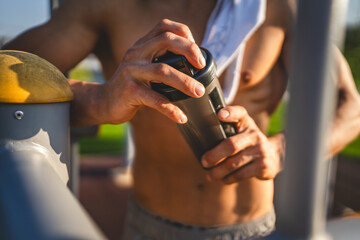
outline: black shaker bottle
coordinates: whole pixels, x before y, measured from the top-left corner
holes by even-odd
[[[151,82],[152,89],[162,94],[181,109],[188,116],[188,122],[184,124],[176,124],[199,161],[201,160],[202,155],[228,137],[234,135],[236,131],[233,123],[225,123],[218,120],[217,113],[221,108],[225,107],[225,103],[220,85],[216,73],[216,65],[212,56],[208,50],[201,48],[202,53],[206,61],[206,66],[202,69],[197,69],[190,64],[184,56],[175,54],[168,52],[154,60],[155,63],[165,63],[186,74],[194,78],[204,85],[205,89],[205,94],[200,98],[193,98],[170,86],[160,83]]]

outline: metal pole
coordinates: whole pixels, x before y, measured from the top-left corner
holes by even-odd
[[[72,136],[77,134],[73,132],[77,132],[78,130],[71,129],[70,149],[69,170],[69,180],[68,187],[77,198],[79,197],[79,171],[80,159],[79,150],[78,137],[74,137]],[[50,17],[51,17],[54,11],[59,7],[62,2],[62,0],[49,0],[50,12]],[[94,137],[96,133],[96,129],[94,134],[93,135],[93,130],[90,130]],[[68,77],[68,74],[65,74],[66,77]],[[83,128],[87,130],[87,127]],[[87,136],[86,134],[82,137]],[[84,130],[80,130],[80,132],[82,131]]]
[[[38,144],[31,142],[9,141],[9,143],[0,147],[0,223],[0,239],[11,239],[15,240],[28,239],[46,240],[59,239],[69,240],[76,239],[105,239],[104,236],[69,190],[58,176],[52,165],[48,163],[53,159],[46,159],[50,156],[44,148]]]
[[[333,0],[298,0],[298,13],[292,52],[292,66],[290,76],[290,101],[287,122],[287,142],[285,166],[279,190],[279,209],[277,209],[278,220],[277,233],[291,239],[327,239],[326,229],[325,198],[327,185],[326,180],[326,166],[325,151],[326,133],[333,115],[335,95],[335,86],[334,81],[330,79],[329,71],[332,63],[330,34],[332,9]]]

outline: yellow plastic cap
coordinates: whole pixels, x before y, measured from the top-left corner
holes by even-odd
[[[0,102],[5,103],[41,103],[64,102],[72,100],[73,96],[72,92],[65,76],[52,64],[36,55],[25,52],[12,50],[0,50]]]

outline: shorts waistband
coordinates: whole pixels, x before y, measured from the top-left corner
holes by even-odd
[[[247,222],[233,224],[220,226],[200,226],[183,223],[171,220],[155,214],[145,209],[133,200],[131,200],[129,206],[127,220],[131,227],[137,229],[147,235],[151,236],[155,239],[178,239],[176,240],[207,239],[233,239],[235,240],[255,238],[265,236],[271,233],[275,227],[275,213],[273,209],[266,215],[257,219]]]

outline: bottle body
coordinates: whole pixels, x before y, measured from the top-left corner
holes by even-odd
[[[215,146],[228,137],[235,134],[235,128],[232,123],[225,123],[220,121],[217,116],[217,112],[222,108],[226,106],[219,81],[216,75],[216,65],[210,53],[205,49],[201,49],[206,61],[206,68],[199,70],[191,66],[183,56],[171,54],[159,58],[157,62],[166,63],[191,76],[203,84],[205,88],[205,92],[203,96],[199,98],[193,98],[182,93],[178,90],[163,84],[155,83],[150,84],[154,90],[164,95],[184,112],[187,116],[188,122],[184,124],[177,124],[180,131],[191,148],[195,156],[200,161],[203,154]]]
[[[176,124],[197,158],[200,160],[204,153],[217,145],[229,135],[234,133],[220,122],[217,116],[217,111],[226,106],[221,92],[221,88],[218,80],[216,77],[206,88],[205,94],[200,98],[190,98],[175,102],[174,102],[188,117],[188,122],[184,124]]]

